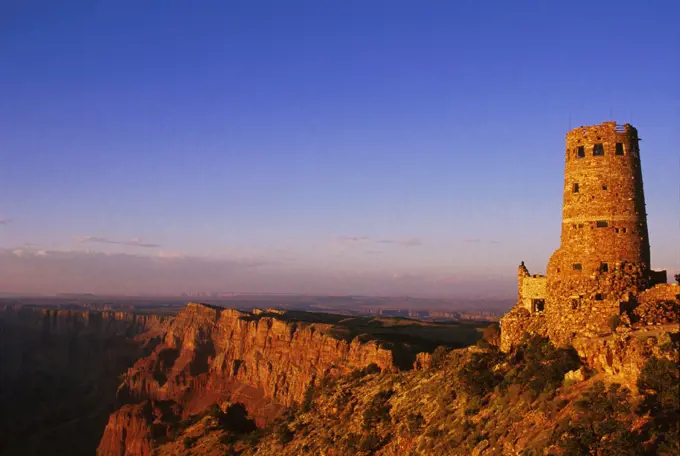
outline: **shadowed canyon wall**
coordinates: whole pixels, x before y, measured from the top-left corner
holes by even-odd
[[[112,408],[120,375],[160,339],[154,339],[162,332],[167,321],[166,317],[117,312],[79,311],[6,306],[0,308],[0,419],[0,455],[56,454],[89,455],[94,453],[108,416]]]

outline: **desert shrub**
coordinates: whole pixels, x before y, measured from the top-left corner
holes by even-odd
[[[643,399],[639,405],[638,414],[649,414],[652,418],[646,429],[648,436],[657,450],[658,454],[680,454],[680,370],[677,363],[666,359],[650,358],[644,365],[637,383],[638,388],[643,395]]]
[[[381,370],[379,366],[374,363],[372,363],[362,369],[354,369],[350,375],[351,379],[359,379],[371,374],[379,373]]]
[[[413,436],[418,435],[421,431],[425,423],[423,416],[419,413],[416,414],[412,413],[408,413],[406,420],[406,424],[409,434]]]
[[[441,368],[443,365],[450,351],[449,347],[442,346],[438,346],[433,352],[431,356],[431,368]]]
[[[497,323],[493,323],[484,330],[483,335],[483,339],[491,346],[498,347],[500,344],[500,337],[501,335],[499,326]]]
[[[675,273],[674,277],[676,281],[676,283],[680,285],[680,273],[676,274]]]
[[[248,414],[244,405],[240,403],[231,404],[224,412],[217,404],[214,404],[206,410],[206,416],[212,417],[218,422],[219,426],[233,433],[240,434],[247,434],[257,429],[254,420],[248,418]]]
[[[291,430],[286,422],[280,422],[275,425],[273,429],[273,433],[277,441],[281,444],[286,444],[293,440],[295,433]]]
[[[483,396],[492,391],[494,387],[502,381],[503,377],[492,372],[492,368],[503,358],[501,353],[493,351],[474,352],[468,362],[463,365],[458,371],[456,376],[461,385],[462,389],[468,394],[472,396]]]
[[[378,450],[382,445],[383,438],[381,440],[380,436],[375,433],[371,432],[363,437],[360,442],[358,448],[362,452],[368,452],[372,453]]]
[[[546,338],[535,336],[524,341],[517,349],[514,355],[515,361],[515,366],[506,376],[504,386],[515,384],[525,385],[525,390],[531,392],[535,397],[542,392],[554,392],[562,383],[565,375],[568,371],[580,368],[580,360],[575,350],[571,347],[567,349],[563,348],[557,348]]]
[[[184,448],[190,448],[199,440],[200,436],[195,436],[191,437],[185,437],[183,440],[183,444]]]
[[[300,407],[301,412],[304,413],[311,411],[313,400],[315,390],[314,388],[314,384],[310,383],[305,391],[304,398]]]
[[[636,444],[636,435],[630,429],[632,424],[630,399],[630,391],[618,384],[612,384],[606,389],[603,382],[597,382],[592,388],[583,394],[576,403],[578,413],[573,421],[564,425],[559,436],[557,436],[558,445],[567,455],[587,454],[621,456],[639,454]]]
[[[385,390],[376,394],[367,405],[367,407],[363,414],[363,430],[371,430],[375,428],[375,426],[382,422],[386,422],[390,421],[390,414],[391,406],[388,401],[393,394],[393,390]]]

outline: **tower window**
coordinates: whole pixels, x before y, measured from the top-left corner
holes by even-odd
[[[596,295],[595,293],[594,299],[600,301],[604,299],[604,295],[601,293],[597,293]]]
[[[580,306],[580,303],[578,299],[572,299],[571,305],[573,310],[577,310]]]
[[[627,228],[623,228],[622,230],[624,234],[625,233],[627,232]]]
[[[615,155],[619,155],[620,156],[624,155],[624,150],[623,143],[616,143]]]
[[[545,300],[541,299],[535,299],[534,298],[533,303],[534,312],[543,312],[545,308]]]
[[[577,264],[573,264],[573,268],[574,270],[578,270],[578,271],[582,270],[582,265],[579,263],[575,263]]]
[[[605,191],[608,189],[607,185],[605,184],[602,185],[602,190]]]
[[[600,263],[600,272],[609,272],[608,263]]]
[[[578,183],[574,183],[573,186],[573,193],[579,193],[579,185]]]
[[[585,147],[583,146],[578,146],[577,151],[577,158],[581,158],[585,157]]]
[[[609,222],[600,220],[596,222],[596,226],[599,228],[608,227],[608,223]]]
[[[604,156],[604,148],[602,143],[598,143],[593,146],[593,156]]]

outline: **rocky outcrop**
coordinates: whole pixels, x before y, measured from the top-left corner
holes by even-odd
[[[632,311],[632,320],[636,326],[646,326],[659,325],[671,323],[676,323],[680,324],[680,285],[676,284],[659,284],[643,292],[638,299],[639,305]]]
[[[260,426],[275,417],[284,407],[304,401],[306,391],[326,376],[337,376],[374,364],[384,370],[396,370],[391,350],[380,347],[375,341],[363,343],[356,338],[349,342],[333,337],[333,325],[287,321],[277,314],[254,314],[190,302],[175,318],[168,328],[161,344],[156,347],[151,355],[138,361],[125,375],[118,393],[120,403],[143,403],[147,401],[169,401],[180,406],[184,417],[198,413],[214,403],[227,400],[242,403]],[[144,454],[138,445],[126,440],[137,439],[138,430],[150,424],[148,418],[127,408],[122,408],[111,416],[98,451],[99,455]],[[129,449],[121,454],[120,447]],[[128,432],[128,426],[136,432]]]
[[[584,363],[588,367],[604,373],[611,377],[610,381],[615,381],[635,389],[636,382],[645,363],[653,357],[677,360],[679,356],[678,351],[675,347],[680,339],[680,326],[675,322],[674,324],[662,325],[647,329],[620,332],[606,337],[594,338],[583,337],[574,339],[573,345]]]

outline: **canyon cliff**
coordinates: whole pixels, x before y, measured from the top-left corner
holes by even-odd
[[[139,358],[150,351],[154,344],[158,343],[168,321],[168,317],[122,312],[50,309],[5,305],[0,310],[0,452],[4,455],[53,454],[93,454],[107,418],[113,407],[119,376]]]
[[[160,343],[149,356],[139,360],[126,373],[118,390],[118,400],[122,407],[111,415],[98,449],[98,455],[150,455],[153,440],[163,441],[175,422],[183,420],[204,410],[211,405],[227,402],[243,404],[251,417],[261,426],[276,418],[286,407],[303,402],[308,389],[326,377],[337,377],[373,364],[385,371],[397,370],[392,351],[379,345],[376,341],[360,342],[358,338],[347,341],[334,334],[334,326],[328,324],[287,321],[274,312],[254,314],[190,302],[173,320]]]

